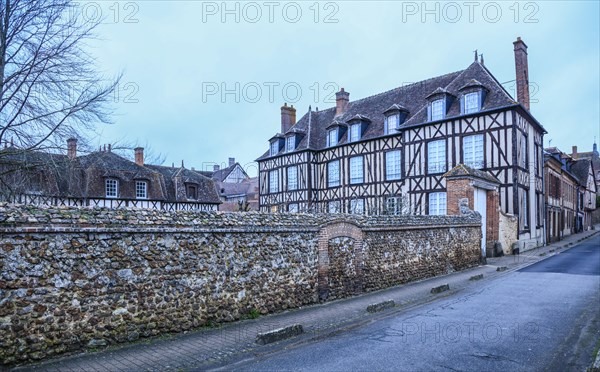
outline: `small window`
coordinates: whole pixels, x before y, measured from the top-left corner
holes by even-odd
[[[292,167],[287,168],[287,174],[288,190],[291,191],[296,190],[298,187],[298,176],[298,170],[296,166],[292,166]]]
[[[391,197],[387,197],[385,203],[386,210],[386,214],[391,215],[398,215],[402,214],[402,198],[400,197],[395,196]]]
[[[480,169],[484,167],[484,147],[483,142],[484,136],[482,134],[469,136],[463,138],[463,158],[464,164],[471,167],[476,169]]]
[[[384,134],[395,134],[398,127],[398,115],[396,114],[392,114],[394,115],[390,115],[385,118],[384,129]]]
[[[428,146],[427,150],[428,154],[427,161],[427,165],[428,173],[431,174],[446,172],[447,167],[446,160],[446,144],[445,140],[437,140],[437,141],[428,142]]]
[[[518,189],[519,197],[519,217],[520,229],[521,231],[526,230],[529,228],[528,201],[528,191],[524,189]]]
[[[337,128],[335,129],[333,129],[329,130],[327,138],[327,146],[329,147],[337,145],[338,141],[338,132]]]
[[[278,171],[274,170],[269,172],[269,191],[270,193],[274,193],[279,192],[279,182]]]
[[[364,208],[364,199],[354,199],[350,201],[350,213],[355,214],[364,214],[365,209]]]
[[[360,140],[361,136],[361,126],[363,126],[359,123],[360,124],[354,124],[350,126],[350,129],[349,134],[350,132],[349,138],[349,142],[354,142]]]
[[[437,192],[435,193],[429,193],[429,215],[446,215],[446,192]]]
[[[280,141],[276,140],[272,142],[270,146],[270,155],[273,156],[279,153],[279,142]]]
[[[520,150],[519,165],[523,168],[527,168],[527,137],[521,137]]]
[[[145,181],[136,181],[136,198],[139,199],[147,199],[147,182]]]
[[[395,150],[393,151],[386,152],[386,161],[385,165],[386,169],[386,181],[399,180],[401,177],[401,155],[400,150]]]
[[[431,104],[431,119],[432,121],[444,119],[445,115],[445,106],[444,99],[440,99],[433,101]]]
[[[188,199],[197,199],[197,186],[195,185],[187,185],[186,188],[186,195]]]
[[[359,184],[364,182],[363,156],[359,156],[350,158],[350,184]]]
[[[293,213],[298,213],[299,211],[299,205],[297,203],[293,203],[288,205],[288,212]]]
[[[105,193],[107,198],[117,198],[118,196],[118,180],[114,179],[106,179],[105,182]]]
[[[339,160],[335,160],[328,163],[327,168],[328,166],[328,187],[335,187],[340,186],[340,177]]]
[[[293,136],[291,136],[286,138],[286,152],[291,152],[295,150],[295,137]]]
[[[341,213],[341,202],[338,200],[334,201],[330,201],[328,204],[328,213]]]
[[[480,98],[479,100],[480,94],[477,92],[473,92],[467,94],[463,96],[464,104],[463,102],[464,109],[464,113],[467,114],[476,112],[480,111]]]

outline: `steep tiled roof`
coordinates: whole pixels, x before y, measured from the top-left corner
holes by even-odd
[[[308,111],[289,131],[296,129],[306,131],[307,135],[303,137],[296,150],[312,149],[317,151],[326,147],[326,128],[336,121],[344,123],[357,115],[368,117],[371,121],[362,136],[362,140],[384,136],[384,113],[394,105],[398,105],[408,110],[408,116],[399,129],[409,128],[427,123],[427,97],[434,92],[440,93],[445,92],[453,96],[460,96],[460,89],[473,85],[480,85],[486,88],[487,93],[481,111],[485,111],[519,105],[485,67],[478,62],[473,62],[467,69],[425,80],[361,99],[349,102],[346,110],[341,116],[335,117],[336,110],[335,106],[321,111]],[[460,115],[460,102],[456,98],[447,111],[446,120]],[[268,151],[262,155],[260,159],[269,157]],[[343,144],[347,141],[345,137],[339,143]]]
[[[188,201],[181,195],[185,195],[185,191],[183,187],[185,183],[193,183],[197,185],[197,200],[202,203],[213,204],[220,203],[220,200],[215,189],[214,182],[209,178],[196,171],[180,167],[176,168],[172,167],[153,165],[146,165],[144,166],[161,174],[164,180],[164,186],[168,200]],[[180,193],[178,198],[177,190],[179,186],[181,188]]]
[[[571,172],[577,177],[579,181],[582,186],[586,186],[587,184],[589,172],[591,161],[590,159],[577,159],[571,163]]]

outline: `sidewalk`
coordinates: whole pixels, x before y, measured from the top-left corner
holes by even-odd
[[[403,285],[350,298],[288,311],[281,313],[224,325],[218,328],[202,330],[124,345],[118,345],[99,352],[81,354],[36,364],[14,368],[19,371],[31,370],[36,371],[174,371],[191,368],[198,369],[214,368],[230,359],[234,360],[248,353],[258,354],[268,352],[291,342],[304,342],[333,333],[342,328],[353,327],[457,292],[467,287],[479,284],[469,278],[483,273],[484,280],[504,275],[506,271],[512,271],[536,262],[551,255],[559,253],[575,244],[600,232],[598,229],[570,236],[559,242],[525,252],[518,256],[508,256],[488,259],[486,264],[467,270]],[[304,328],[304,334],[298,338],[269,345],[261,346],[254,342],[257,334],[292,325],[301,324]],[[397,303],[395,308],[379,313],[371,314],[366,312],[366,306],[392,299]],[[450,291],[435,295],[430,293],[432,287],[436,287],[445,284],[450,285]]]

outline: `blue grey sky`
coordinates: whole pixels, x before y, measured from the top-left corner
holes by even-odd
[[[234,157],[254,175],[252,162],[268,149],[268,139],[280,129],[280,106],[286,101],[294,104],[299,118],[308,111],[309,105],[323,109],[334,105],[334,92],[341,87],[350,92],[350,100],[362,98],[409,83],[463,69],[472,62],[475,48],[484,55],[485,64],[513,95],[515,74],[512,42],[520,35],[529,47],[529,69],[532,97],[531,112],[548,131],[544,141],[565,150],[576,144],[580,151],[590,151],[595,136],[600,136],[600,34],[598,1],[477,2],[343,1],[261,1],[255,2],[151,1],[81,2],[81,8],[90,18],[100,13],[106,19],[98,31],[99,40],[92,45],[100,67],[106,74],[125,73],[115,104],[115,124],[101,127],[97,143],[134,142],[149,146],[153,152],[164,154],[166,166],[185,159],[185,166],[200,169],[226,163],[228,157]]]

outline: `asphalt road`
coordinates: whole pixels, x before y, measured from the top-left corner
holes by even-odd
[[[462,292],[343,333],[333,337],[264,356],[252,358],[224,367],[228,370],[250,370],[265,371],[278,370],[335,371],[380,371],[384,370],[409,371],[583,371],[590,365],[593,351],[600,337],[600,235],[571,249],[525,268],[482,283]]]

